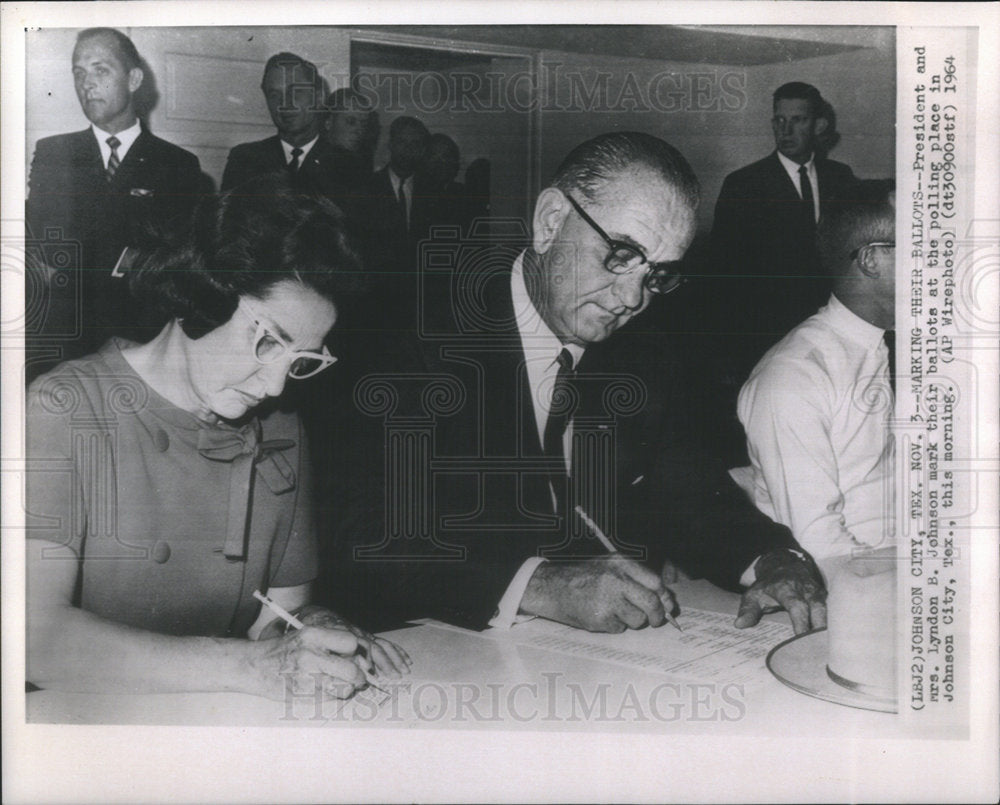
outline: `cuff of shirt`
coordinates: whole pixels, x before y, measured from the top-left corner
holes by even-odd
[[[739,580],[740,585],[747,589],[755,583],[756,579],[755,567],[760,557],[758,556],[753,561],[744,571]]]
[[[535,616],[518,615],[518,610],[530,579],[539,565],[546,560],[539,557],[532,557],[523,563],[508,586],[498,605],[493,617],[489,622],[489,626],[500,629],[508,629],[515,624],[531,619]]]
[[[744,587],[751,587],[756,581],[756,574],[755,570],[757,562],[760,560],[761,556],[757,556],[748,568],[744,571],[738,582]],[[802,551],[791,548],[787,548],[788,551],[796,556],[802,561],[806,561],[806,556]]]

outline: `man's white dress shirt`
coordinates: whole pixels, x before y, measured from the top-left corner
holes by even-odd
[[[893,404],[888,373],[888,350],[883,341],[884,331],[862,320],[832,295],[827,305],[797,327],[764,355],[739,393],[738,414],[745,429],[753,471],[753,489],[756,506],[774,520],[788,526],[799,543],[817,559],[848,553],[859,545],[877,546],[893,541],[892,500],[892,444],[889,427]]]

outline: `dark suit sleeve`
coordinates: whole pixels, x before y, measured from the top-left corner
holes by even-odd
[[[771,520],[755,508],[719,463],[703,457],[703,452],[692,446],[677,446],[663,451],[642,484],[643,489],[627,490],[622,499],[622,530],[624,534],[635,534],[649,544],[651,561],[655,567],[668,559],[694,578],[705,578],[725,589],[740,590],[739,578],[757,557],[777,548],[798,547],[789,530]]]
[[[168,208],[166,215],[170,217],[182,216],[190,214],[197,204],[204,189],[199,159],[192,153],[180,148],[173,148],[169,162],[172,174],[172,186],[168,201]]]
[[[626,543],[645,547],[648,562],[655,568],[668,559],[694,577],[703,577],[726,589],[739,590],[739,578],[756,557],[775,548],[796,545],[789,530],[760,513],[732,480],[707,443],[705,434],[719,425],[710,400],[714,392],[703,361],[696,359],[696,344],[678,338],[641,332],[632,338],[624,333],[602,361],[643,379],[647,401],[641,414],[618,422],[618,464],[617,533]]]
[[[740,188],[737,182],[731,174],[724,181],[716,204],[711,235],[713,272],[717,274],[727,274],[734,273],[734,267],[738,262],[742,244],[745,248],[747,241],[743,228],[746,222],[745,203],[746,188]]]
[[[29,191],[26,207],[26,219],[30,234],[37,239],[44,237],[45,227],[60,226],[65,228],[68,224],[70,216],[67,193],[60,194],[59,189],[66,186],[69,167],[64,150],[59,148],[55,138],[47,138],[37,142],[30,170],[29,181]]]
[[[230,151],[224,171],[220,191],[225,192],[253,177],[252,165],[248,157],[246,145],[237,145]]]

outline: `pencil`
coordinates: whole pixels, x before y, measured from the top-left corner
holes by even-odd
[[[263,594],[258,590],[254,590],[253,596],[280,618],[295,629],[300,629],[304,628],[304,624],[294,615],[290,613],[267,596]],[[376,680],[368,669],[361,668],[362,671],[369,685],[384,693],[387,692],[376,684]],[[359,644],[358,651],[366,660],[370,660],[364,647]]]
[[[603,531],[587,514],[584,510],[581,505],[575,505],[575,511],[594,536],[599,540],[604,548],[611,554],[618,554],[617,550]],[[665,609],[666,618],[674,627],[683,632],[684,630],[672,614]]]

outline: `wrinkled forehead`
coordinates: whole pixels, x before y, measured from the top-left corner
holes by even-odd
[[[594,213],[601,216],[599,223],[611,237],[631,241],[640,246],[653,263],[679,259],[690,244],[695,232],[696,214],[695,206],[679,192],[675,184],[650,168],[639,166],[627,169],[599,188],[594,199]]]

